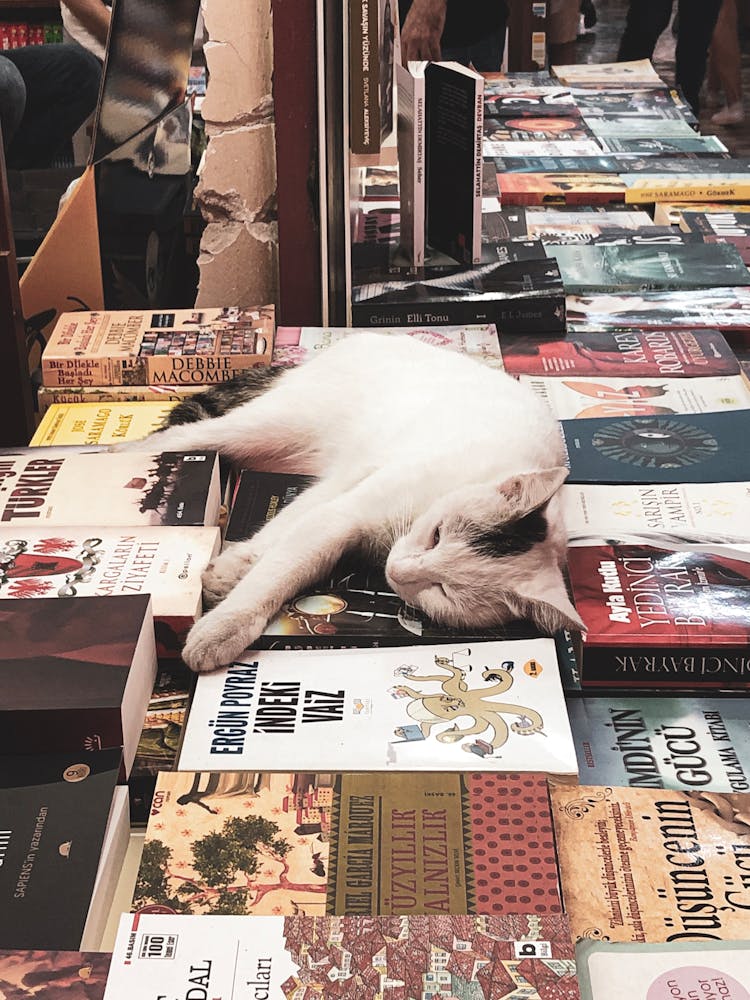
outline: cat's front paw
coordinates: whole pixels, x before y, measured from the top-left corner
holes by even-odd
[[[220,603],[246,574],[255,560],[252,552],[245,543],[240,542],[230,545],[214,560],[207,567],[202,576],[203,598],[207,607],[212,607]]]
[[[227,612],[218,607],[196,622],[188,635],[182,655],[185,662],[193,671],[200,673],[209,672],[232,663],[239,655],[261,635],[267,622],[266,618],[251,612]]]

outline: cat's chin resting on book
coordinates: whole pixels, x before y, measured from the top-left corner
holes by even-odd
[[[462,354],[427,345],[415,339],[368,334],[350,336],[304,365],[280,374],[270,386],[267,376],[254,396],[246,378],[235,405],[223,386],[220,416],[205,417],[177,406],[169,415],[167,428],[135,445],[153,452],[213,449],[240,466],[260,470],[305,472],[318,479],[247,541],[233,543],[205,570],[205,602],[216,604],[190,631],[183,655],[191,669],[204,672],[229,664],[260,636],[283,605],[329,573],[345,552],[364,547],[384,567],[390,587],[406,602],[444,626],[484,628],[525,617],[544,633],[583,626],[568,596],[562,574],[567,538],[558,491],[567,474],[557,419],[527,386]],[[207,414],[217,412],[207,393]]]

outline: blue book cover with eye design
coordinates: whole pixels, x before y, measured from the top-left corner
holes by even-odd
[[[697,414],[659,415],[612,418],[586,418],[561,422],[570,470],[568,483],[694,483],[739,482],[750,480],[750,450],[746,447],[750,436],[750,410]]]

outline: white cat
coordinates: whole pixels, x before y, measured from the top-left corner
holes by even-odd
[[[207,601],[220,603],[195,624],[185,645],[184,658],[195,671],[207,671],[229,663],[257,638],[284,603],[330,570],[345,550],[362,545],[384,563],[389,584],[406,601],[446,625],[486,627],[524,616],[546,631],[583,626],[567,594],[561,571],[567,540],[557,491],[567,475],[559,424],[533,392],[507,375],[462,355],[409,338],[367,334],[351,335],[300,368],[285,371],[253,399],[238,388],[240,403],[220,416],[172,426],[130,447],[166,450],[215,449],[234,462],[253,469],[312,473],[319,479],[249,540],[229,546],[203,575]],[[194,419],[194,404],[174,411],[174,419]],[[223,410],[233,389],[221,388]]]

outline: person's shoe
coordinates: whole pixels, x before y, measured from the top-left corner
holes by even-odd
[[[723,108],[711,117],[710,124],[718,126],[731,126],[741,124],[745,118],[744,108],[742,102],[736,102]]]

